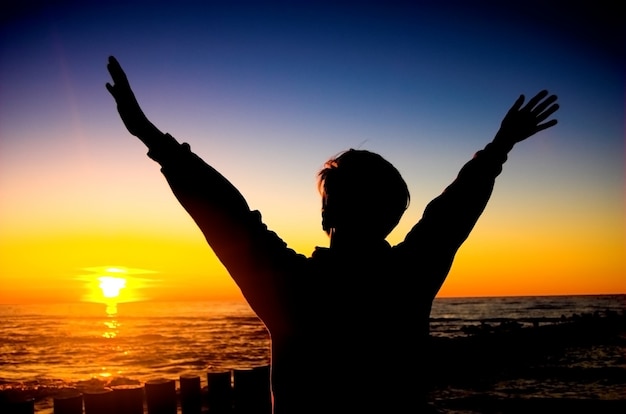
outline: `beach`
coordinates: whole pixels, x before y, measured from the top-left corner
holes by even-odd
[[[621,413],[626,412],[626,319],[623,314],[614,313],[604,314],[597,313],[566,318],[561,321],[538,321],[535,326],[525,327],[506,322],[495,326],[484,326],[467,337],[453,340],[443,338],[435,339],[432,351],[438,362],[433,372],[434,386],[430,397],[441,413],[497,413],[562,412]]]
[[[496,413],[581,411],[596,413],[626,412],[626,336],[625,295],[591,297],[485,298],[439,300],[433,309],[430,353],[432,386],[430,395],[433,406],[442,413]],[[115,313],[106,314],[99,306],[91,314],[81,307],[82,314],[78,318],[75,307],[37,308],[4,307],[5,326],[1,329],[2,339],[0,365],[0,398],[5,400],[17,394],[34,398],[36,414],[52,414],[52,397],[62,388],[140,384],[158,377],[175,379],[184,374],[198,374],[206,391],[206,373],[220,369],[244,369],[269,365],[269,339],[262,325],[245,305],[236,304],[211,307],[204,304],[171,304],[144,308],[119,306]]]

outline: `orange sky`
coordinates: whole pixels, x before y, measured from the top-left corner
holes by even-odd
[[[21,227],[17,221],[14,235],[2,238],[0,271],[3,276],[0,303],[43,301],[103,300],[100,289],[93,289],[99,277],[109,275],[126,277],[129,283],[122,291],[122,301],[155,299],[172,300],[241,299],[239,291],[218,261],[194,224],[163,188],[165,202],[158,207],[171,213],[165,226],[159,218],[148,215],[134,224],[128,223],[124,230],[110,231],[99,225],[59,233],[54,231],[16,234]],[[492,202],[465,244],[461,248],[440,296],[489,296],[625,293],[623,246],[623,234],[618,226],[599,226],[592,221],[580,224],[568,214],[555,215],[548,210],[521,211],[526,207],[510,207],[511,201],[495,195]],[[296,223],[276,224],[277,230],[294,248],[303,253],[310,253],[315,245],[326,245],[326,236],[317,227],[312,213],[310,220],[294,227]],[[422,213],[414,208],[390,239],[392,243],[398,242],[414,219]],[[618,223],[623,220],[618,211],[607,211],[604,221]],[[119,268],[120,274],[111,273],[108,268]]]

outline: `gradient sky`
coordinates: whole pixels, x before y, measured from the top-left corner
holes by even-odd
[[[252,209],[261,210],[265,222],[296,250],[307,255],[329,242],[320,225],[320,202],[314,180],[325,159],[350,147],[379,152],[399,169],[410,186],[411,207],[388,240],[397,244],[421,215],[424,207],[453,180],[461,166],[492,139],[504,114],[520,94],[531,96],[543,88],[559,96],[558,125],[516,146],[510,155],[487,209],[460,252],[439,296],[536,295],[626,293],[624,175],[624,83],[623,36],[617,3],[601,10],[533,6],[539,2],[437,2],[408,6],[399,2],[262,2],[255,6],[241,2],[99,2],[19,2],[5,7],[0,30],[0,303],[79,300],[97,295],[97,276],[123,274],[128,280],[124,300],[241,298],[239,292],[185,211],[179,205],[143,144],[127,132],[104,85],[110,80],[106,67],[109,54],[118,57],[147,116],[162,130],[191,145],[192,149],[239,187]]]

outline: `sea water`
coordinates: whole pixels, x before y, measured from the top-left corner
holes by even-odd
[[[157,378],[178,379],[181,374],[203,374],[211,370],[246,368],[270,364],[269,337],[263,325],[245,302],[138,302],[134,303],[90,303],[27,305],[0,305],[0,389],[44,387],[48,389],[62,388],[86,381],[100,381],[106,383],[133,381],[145,382]],[[436,298],[431,315],[431,334],[437,337],[456,338],[465,336],[466,328],[486,323],[514,322],[522,325],[553,322],[574,316],[608,311],[623,313],[626,309],[626,295],[591,295],[587,296],[555,296],[464,298]]]

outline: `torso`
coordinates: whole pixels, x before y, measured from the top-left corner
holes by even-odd
[[[411,279],[415,277],[389,249],[377,256],[371,254],[362,260],[337,261],[331,254],[309,260],[306,277],[299,278],[303,283],[293,301],[291,328],[287,334],[272,334],[272,356],[275,414],[314,412],[320,413],[372,411],[373,407],[387,407],[396,404],[406,410],[407,404],[415,405],[420,381],[422,340],[428,337],[428,315],[431,308],[419,309],[417,305],[431,302],[417,297]],[[410,391],[401,392],[402,387]],[[326,269],[323,273],[316,269]]]

